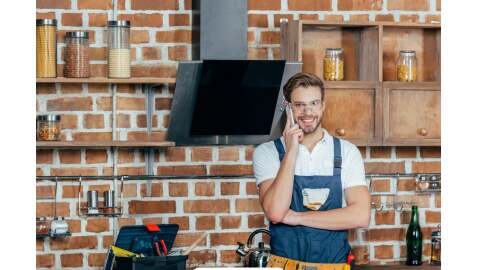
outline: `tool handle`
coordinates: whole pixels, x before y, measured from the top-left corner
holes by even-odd
[[[168,255],[168,251],[164,240],[162,238],[160,241],[164,255],[166,256]]]
[[[206,237],[208,233],[207,232],[203,232],[203,233],[189,248],[185,251],[183,255],[188,255],[202,240]]]

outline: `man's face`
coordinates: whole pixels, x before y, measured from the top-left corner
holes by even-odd
[[[320,126],[325,106],[325,104],[322,99],[321,92],[319,87],[300,87],[293,90],[291,97],[291,105],[294,113],[295,119],[301,129],[303,130],[304,134],[309,134],[315,132],[319,126]]]

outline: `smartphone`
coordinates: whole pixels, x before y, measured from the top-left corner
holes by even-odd
[[[290,127],[293,127],[295,125],[295,121],[293,111],[291,108],[290,102],[288,105],[287,103],[286,109],[287,115],[288,113],[291,119]]]

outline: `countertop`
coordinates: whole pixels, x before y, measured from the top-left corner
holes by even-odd
[[[423,264],[420,266],[409,266],[405,265],[401,264],[403,265],[357,265],[352,269],[357,270],[407,270],[411,269],[424,270],[437,270],[441,269],[441,266],[432,266],[428,264]]]

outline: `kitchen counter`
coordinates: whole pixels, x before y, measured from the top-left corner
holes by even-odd
[[[441,266],[433,266],[426,264],[424,264],[420,266],[409,266],[405,265],[401,264],[403,265],[358,265],[353,268],[355,270],[407,270],[411,269],[424,270],[437,270],[441,269]]]

